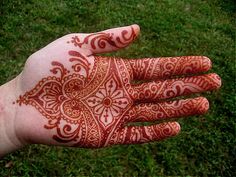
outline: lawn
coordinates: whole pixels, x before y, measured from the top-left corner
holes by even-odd
[[[182,131],[178,137],[159,142],[141,145],[121,146],[95,150],[55,147],[50,147],[42,145],[33,145],[6,156],[0,160],[0,176],[178,176],[235,176],[236,152],[236,125],[235,121],[236,115],[235,70],[235,4],[233,0],[212,0],[208,1],[200,0],[110,0],[93,1],[85,0],[19,0],[15,1],[1,0],[0,5],[0,85],[10,80],[20,73],[28,56],[55,39],[72,32],[94,32],[109,28],[137,23],[141,28],[141,34],[138,40],[130,47],[121,51],[108,55],[127,57],[125,58],[138,57],[178,56],[187,55],[205,55],[212,59],[213,65],[212,72],[216,72],[221,76],[223,83],[220,90],[205,94],[211,104],[210,110],[206,115],[180,120]]]

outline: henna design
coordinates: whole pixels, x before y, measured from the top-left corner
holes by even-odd
[[[16,102],[20,105],[30,105],[37,109],[41,115],[48,120],[44,128],[52,131],[52,138],[57,142],[79,147],[102,147],[117,144],[122,144],[141,143],[163,139],[177,134],[181,127],[175,122],[164,123],[156,125],[137,127],[139,126],[126,126],[127,123],[132,122],[155,121],[159,119],[164,119],[205,113],[209,106],[207,100],[202,98],[156,103],[154,102],[168,98],[215,89],[220,86],[220,79],[216,74],[212,74],[174,79],[163,80],[163,78],[168,78],[174,75],[192,74],[209,70],[211,66],[209,59],[205,57],[187,57],[165,58],[152,59],[126,60],[108,57],[91,57],[89,58],[78,51],[70,50],[68,53],[69,57],[67,62],[71,62],[71,67],[67,68],[61,63],[57,61],[50,62],[52,66],[51,75],[41,79],[36,86],[19,97]],[[114,37],[114,33],[104,32],[87,35],[82,41],[78,36],[74,36],[70,42],[75,46],[82,47],[87,44],[92,50],[99,49],[103,49],[110,46],[118,49],[127,45],[137,37],[132,26],[130,35],[126,29],[122,31],[120,37]],[[132,79],[161,79],[156,81],[135,85],[130,84]]]
[[[156,101],[169,98],[173,98],[179,96],[187,95],[195,93],[201,93],[201,92],[214,90],[220,87],[221,83],[219,76],[215,74],[206,74],[206,75],[181,78],[154,82],[145,83],[138,85],[134,86],[131,95],[132,93],[132,98],[137,101]]]
[[[112,136],[110,141],[108,145],[117,144],[138,144],[150,142],[164,139],[168,137],[175,136],[180,131],[180,127],[178,123],[176,122],[169,122],[167,123],[163,123],[155,125],[147,126],[131,126],[125,127],[119,131],[118,131]]]
[[[135,86],[130,85],[132,67],[126,60],[101,57],[95,57],[94,66],[92,69],[85,57],[78,52],[74,51],[69,51],[70,58],[69,61],[75,63],[72,67],[73,73],[69,72],[62,64],[56,61],[52,62],[53,69],[50,71],[57,76],[49,76],[43,79],[30,91],[19,97],[16,103],[34,106],[42,115],[48,119],[48,124],[44,126],[47,129],[56,129],[56,134],[53,135],[53,139],[62,143],[72,143],[73,146],[88,147],[100,147],[123,143],[140,143],[175,135],[179,127],[173,123],[167,123],[161,126],[141,127],[124,127],[125,123],[129,122],[144,121],[154,121],[158,119],[191,115],[204,113],[208,108],[208,102],[202,98],[154,104],[150,103],[143,103],[139,105],[133,105],[133,100],[139,101],[146,100],[155,100],[173,97],[180,95],[214,89],[219,86],[219,78],[215,75],[196,76],[182,79],[175,79],[163,81],[146,83]],[[178,127],[173,129],[174,125]]]
[[[100,57],[95,58],[94,67],[90,69],[90,65],[80,53],[75,51],[68,51],[69,55],[73,57],[68,61],[75,63],[72,67],[73,71],[71,74],[61,63],[54,61],[52,63],[53,68],[51,71],[55,76],[49,76],[43,79],[37,84],[35,88],[19,97],[17,103],[21,106],[22,104],[34,106],[42,115],[48,119],[48,124],[44,126],[47,129],[56,129],[57,133],[53,135],[53,139],[62,143],[75,142],[72,146],[95,147],[104,146],[107,138],[116,127],[115,125],[120,126],[119,122],[124,113],[129,109],[132,104],[132,100],[124,88],[122,82],[118,76],[115,59],[107,59]]]
[[[79,72],[83,70],[83,72],[86,74],[82,74],[86,77],[88,77],[89,73],[90,67],[91,64],[89,63],[85,57],[78,52],[74,51],[69,51],[69,55],[73,56],[73,58],[70,58],[69,61],[72,62],[76,62],[76,64],[71,67],[73,68],[75,72]]]
[[[209,104],[207,100],[205,98],[199,97],[200,98],[182,100],[178,100],[166,102],[159,103],[153,104],[155,103],[142,103],[137,105],[133,107],[127,112],[127,116],[128,116],[130,122],[147,122],[159,120],[159,119],[176,118],[180,117],[185,116],[197,115],[205,113],[208,109],[209,108]]]
[[[118,49],[126,46],[137,37],[134,30],[132,26],[131,27],[131,33],[129,34],[130,33],[126,30],[124,30],[122,31],[120,36],[114,37],[114,33],[105,32],[93,33],[87,36],[81,41],[81,39],[77,36],[72,37],[71,41],[68,41],[68,43],[73,43],[76,48],[77,46],[81,48],[83,45],[87,45],[91,47],[93,50],[98,49],[103,49],[107,47],[108,45],[114,47]]]
[[[132,107],[124,116],[129,122],[150,122],[155,121],[161,119],[175,118],[185,116],[197,115],[205,113],[209,107],[209,103],[205,98],[199,97],[199,98],[183,100],[172,101],[160,103],[142,103]],[[148,142],[153,141],[160,140],[167,137],[177,135],[175,134],[179,132],[180,126],[174,122],[165,123],[156,125],[142,127],[126,127],[117,132],[111,137],[110,144],[136,144]]]
[[[45,117],[49,119],[48,124],[49,125],[45,125],[45,128],[50,129],[57,128],[57,135],[54,135],[53,138],[58,141],[63,143],[73,141],[79,138],[78,134],[82,131],[82,135],[86,131],[85,126],[79,126],[85,124],[84,119],[90,115],[90,113],[84,104],[82,104],[80,100],[82,96],[90,91],[84,89],[90,81],[91,77],[84,78],[89,75],[87,74],[92,70],[91,73],[94,73],[97,67],[98,66],[94,65],[94,70],[89,68],[90,64],[89,64],[82,55],[75,51],[69,51],[69,55],[74,56],[79,58],[71,58],[70,61],[73,62],[78,62],[72,66],[74,73],[69,75],[69,72],[60,62],[53,61],[51,65],[55,67],[50,71],[54,74],[59,74],[60,77],[52,76],[43,79],[38,83],[34,89],[30,91],[19,97],[17,101],[20,105],[24,104],[28,105],[29,104],[33,106]],[[96,75],[96,83],[101,82],[103,75]],[[80,73],[81,69],[84,69],[85,73],[85,77]],[[84,92],[80,92],[80,90],[85,90]],[[102,71],[98,69],[97,72]],[[62,128],[61,125],[65,125]]]
[[[160,79],[167,78],[171,76],[189,74],[193,74],[208,71],[211,67],[211,62],[207,57],[199,56],[184,56],[180,57],[176,57],[156,58],[148,58],[144,59],[132,60],[131,59],[130,64],[133,70],[135,79]]]
[[[118,48],[116,44],[113,40],[113,35],[115,34],[111,33],[112,34],[106,33],[95,33],[90,35],[89,35],[82,41],[84,42],[81,42],[78,36],[72,37],[72,39],[71,41],[74,45],[75,46],[81,47],[86,44],[86,45],[90,44],[93,49],[96,49],[98,45],[99,48],[104,48],[106,47],[106,43],[110,44],[110,45]],[[91,38],[91,41],[88,40]]]
[[[131,103],[128,98],[130,97],[119,87],[119,85],[118,80],[114,77],[116,76],[112,76],[106,81],[105,81],[104,85],[98,89],[96,93],[95,93],[89,97],[88,97],[86,101],[89,106],[93,108],[93,111],[96,117],[100,117],[98,118],[102,124],[105,127],[111,124],[114,120],[114,118],[120,116],[126,108]]]

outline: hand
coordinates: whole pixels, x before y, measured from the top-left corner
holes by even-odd
[[[208,110],[209,106],[207,99],[202,97],[177,100],[168,100],[175,97],[217,89],[221,84],[219,76],[214,74],[195,75],[207,71],[211,68],[211,62],[207,57],[199,56],[134,59],[127,60],[119,58],[97,56],[96,54],[110,52],[126,47],[139,35],[139,29],[137,25],[130,26],[112,29],[101,32],[89,34],[70,34],[58,39],[29,57],[24,68],[17,81],[19,96],[13,104],[17,105],[16,122],[19,134],[28,142],[35,143],[51,144],[93,148],[102,147],[118,144],[129,144],[142,143],[164,139],[178,134],[181,126],[176,122],[168,122],[144,126],[127,125],[137,122],[154,122],[163,119],[167,120],[173,118],[203,114]],[[133,84],[136,80],[145,82],[141,84]]]

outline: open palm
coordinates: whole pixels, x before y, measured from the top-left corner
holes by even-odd
[[[20,95],[16,101],[19,106],[18,111],[19,121],[24,122],[20,124],[26,124],[31,135],[27,135],[30,140],[35,143],[53,144],[84,147],[103,147],[115,144],[127,144],[142,143],[159,140],[178,134],[180,130],[180,125],[176,122],[169,122],[144,126],[129,125],[136,122],[153,122],[157,120],[173,118],[201,114],[205,113],[209,108],[208,102],[205,98],[201,97],[182,100],[169,100],[175,97],[217,89],[220,85],[220,78],[215,74],[209,74],[194,76],[198,73],[205,72],[211,68],[211,63],[208,58],[200,56],[133,59],[128,60],[117,58],[96,56],[95,54],[114,51],[127,46],[136,38],[139,32],[139,27],[135,25],[112,29],[101,32],[88,34],[70,34],[58,39],[29,57],[24,69],[19,78],[20,90]],[[145,81],[140,84],[135,84],[135,80]],[[183,76],[178,78],[175,76]]]

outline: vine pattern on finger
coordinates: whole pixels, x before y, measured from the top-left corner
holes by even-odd
[[[66,42],[68,43],[73,43],[75,47],[79,47],[82,48],[83,46],[87,46],[93,50],[98,49],[105,49],[107,46],[114,47],[114,49],[117,49],[125,47],[133,41],[137,36],[133,27],[131,25],[130,29],[131,28],[130,30],[122,30],[120,35],[118,36],[114,36],[116,35],[112,32],[103,32],[93,33],[88,35],[83,39],[76,35],[72,37],[73,38],[69,41]]]

